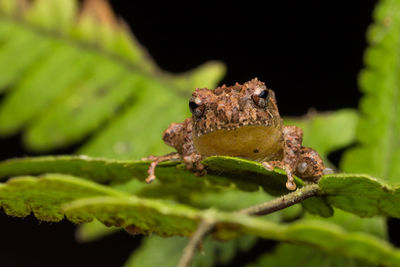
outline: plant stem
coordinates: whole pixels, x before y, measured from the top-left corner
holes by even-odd
[[[238,213],[257,216],[266,215],[285,208],[296,204],[310,197],[318,195],[319,187],[317,184],[311,184],[298,189],[295,191],[286,195],[280,197],[271,201],[253,206],[237,211]],[[178,267],[188,267],[191,262],[195,252],[199,245],[202,241],[204,236],[208,234],[214,227],[216,223],[212,221],[208,220],[203,220],[199,225],[184,250],[181,258],[179,262]]]
[[[301,202],[306,199],[313,196],[317,195],[320,187],[316,184],[310,184],[312,185],[307,185],[293,192],[268,202],[249,207],[238,211],[238,212],[243,214],[260,216],[269,214],[276,211],[283,209]]]
[[[204,220],[202,221],[201,221],[195,232],[190,239],[189,243],[186,246],[181,257],[179,262],[177,266],[180,267],[185,267],[189,266],[193,258],[195,252],[199,245],[202,241],[204,236],[210,232],[215,225],[215,222],[211,222]]]

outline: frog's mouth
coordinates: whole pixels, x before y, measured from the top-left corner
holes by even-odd
[[[218,155],[233,156],[259,161],[262,161],[280,158],[282,153],[282,133],[280,127],[269,127],[265,125],[249,125],[234,129],[222,129],[198,136],[194,135],[193,138],[194,144],[199,154],[206,156]]]

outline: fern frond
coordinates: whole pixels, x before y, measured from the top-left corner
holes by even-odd
[[[217,224],[214,235],[221,239],[230,239],[244,234],[279,241],[285,241],[309,246],[338,255],[349,257],[387,266],[398,266],[400,262],[400,251],[387,242],[372,235],[358,232],[348,232],[343,228],[330,222],[314,220],[304,220],[289,224],[276,223],[262,218],[257,218],[242,214],[212,210],[200,210],[190,206],[160,199],[141,198],[121,192],[117,190],[72,176],[57,174],[49,174],[40,178],[30,177],[17,177],[0,186],[0,204],[7,214],[20,217],[24,217],[33,212],[38,219],[48,221],[59,221],[65,217],[75,223],[89,222],[96,218],[105,225],[122,227],[132,233],[147,233],[151,232],[164,236],[172,236],[179,235],[188,236],[192,235],[201,219],[213,221]]]
[[[369,46],[365,54],[365,60],[366,67],[361,73],[359,81],[360,87],[364,95],[360,103],[360,109],[361,113],[356,136],[359,146],[346,152],[341,166],[345,171],[362,172],[386,179],[391,182],[399,182],[400,172],[400,90],[400,1],[396,0],[379,1],[379,3],[374,11],[374,24],[370,26],[367,37]]]
[[[95,136],[81,151],[92,155],[119,158],[136,158],[153,153],[163,153],[167,151],[160,139],[160,133],[170,122],[183,119],[187,114],[186,100],[194,87],[214,87],[224,71],[223,64],[216,62],[210,62],[193,71],[180,75],[174,75],[161,71],[150,58],[148,54],[136,41],[123,22],[118,21],[105,1],[100,0],[84,2],[81,8],[76,0],[32,1],[25,5],[21,5],[22,1],[0,0],[0,91],[9,91],[0,107],[0,136],[8,136],[24,130],[24,143],[32,150],[43,152],[73,144],[88,136],[96,130],[100,129]]]

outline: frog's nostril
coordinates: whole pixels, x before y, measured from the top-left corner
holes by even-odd
[[[258,149],[254,149],[253,151],[254,153],[258,153],[260,151]]]

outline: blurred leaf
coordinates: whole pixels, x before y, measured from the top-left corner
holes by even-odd
[[[339,225],[348,231],[359,232],[365,232],[384,239],[387,239],[386,222],[380,217],[365,218],[361,218],[357,215],[339,209],[335,209],[333,217],[325,218],[324,217],[323,221],[327,221],[331,223],[334,223]],[[308,219],[317,220],[322,218],[310,214],[306,214],[303,218]]]
[[[96,132],[96,134],[81,151],[91,155],[102,156],[124,159],[138,158],[152,154],[165,153],[168,149],[161,139],[161,132],[173,121],[182,120],[188,112],[186,102],[195,87],[214,87],[224,73],[224,66],[217,62],[210,62],[192,71],[179,75],[173,75],[159,70],[144,49],[136,42],[124,23],[117,20],[106,1],[84,1],[80,4],[75,0],[54,0],[49,3],[45,0],[26,1],[25,5],[15,5],[8,0],[1,0],[0,6],[0,91],[10,90],[0,106],[0,135],[8,136],[24,129],[24,143],[32,150],[41,152],[49,151],[76,143]]]
[[[133,253],[124,266],[127,267],[150,267],[154,266],[173,267],[177,266],[181,253],[188,242],[188,238],[181,237],[163,238],[156,236],[152,236],[145,239],[141,247]],[[250,249],[255,244],[256,238],[248,236],[244,236],[236,239],[223,242],[208,238],[202,243],[202,253],[198,253],[195,255],[191,266],[195,267],[197,266],[208,267],[215,266],[219,264],[227,264],[234,258],[236,253]]]
[[[343,148],[355,142],[355,129],[357,124],[358,118],[357,112],[355,110],[347,109],[342,109],[334,112],[317,113],[313,111],[301,118],[284,118],[285,125],[295,125],[301,128],[304,134],[303,141],[303,145],[315,149],[321,156],[324,160],[325,164],[328,160],[327,158],[328,154],[338,149]]]
[[[360,104],[360,119],[357,130],[357,136],[358,146],[346,152],[342,164],[342,169],[346,171],[367,173],[394,183],[400,181],[400,132],[400,82],[399,78],[400,66],[399,62],[400,56],[400,40],[398,36],[400,32],[400,1],[394,0],[390,1],[380,1],[373,12],[374,24],[369,28],[367,37],[369,46],[365,54],[364,60],[366,67],[361,73],[359,81],[360,88],[364,94]]]
[[[363,261],[356,260],[350,257],[346,257],[338,255],[335,253],[328,253],[315,248],[302,245],[286,244],[280,244],[272,251],[266,252],[253,263],[248,265],[249,267],[264,266],[300,266],[304,265],[309,266],[347,266],[351,267],[360,266],[376,266]],[[339,225],[350,232],[367,232],[381,238],[386,238],[387,234],[385,230],[386,223],[380,218],[375,217],[373,218],[362,219],[355,215],[339,210],[335,210],[334,216],[323,220]],[[306,215],[305,218],[315,220],[321,219],[312,215]]]
[[[76,231],[75,234],[75,239],[80,242],[89,242],[100,239],[101,238],[114,233],[120,230],[120,228],[116,227],[107,227],[103,224],[96,220],[91,221],[93,222],[85,223],[83,224],[78,226]]]
[[[399,161],[400,157],[399,146],[400,123],[398,106],[400,102],[399,75],[399,64],[400,52],[399,48],[400,16],[398,12],[400,5],[400,0],[392,1],[379,1],[373,12],[374,22],[368,29],[367,39],[369,44],[364,57],[365,68],[361,71],[359,79],[359,87],[364,94],[359,104],[360,116],[356,132],[357,146],[345,152],[340,165],[341,169],[348,172],[360,172],[367,173],[376,177],[380,177],[392,184],[398,184],[400,175]],[[352,197],[349,190],[343,187],[353,181],[342,180],[343,184],[332,187],[332,192],[341,191],[340,196],[336,198],[332,196],[331,199],[337,202],[337,204],[349,210],[349,203],[353,204],[353,209],[357,209],[366,216],[376,212],[383,214],[388,213],[388,208],[393,212],[399,213],[390,201],[397,201],[398,188],[394,188],[388,202],[387,193],[383,199],[377,199],[383,197],[382,192],[387,187],[372,182],[367,184],[363,183],[356,187],[363,190],[364,199],[357,197]],[[376,224],[380,224],[382,231],[386,231],[386,224],[381,218],[381,222],[363,222],[373,230]],[[370,204],[374,205],[370,209],[365,206]],[[360,204],[362,208],[355,206]]]
[[[296,267],[301,266],[319,267],[323,266],[336,267],[369,267],[376,266],[376,264],[372,264],[350,258],[345,257],[334,254],[328,253],[309,247],[291,244],[279,244],[273,252],[263,254],[257,261],[258,262],[247,265],[249,267],[274,266]]]

